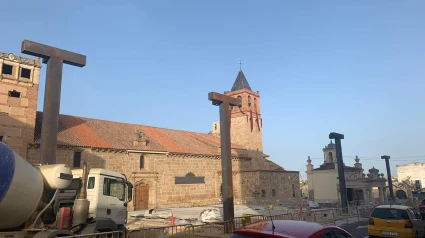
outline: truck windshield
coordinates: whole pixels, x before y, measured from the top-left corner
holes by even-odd
[[[117,197],[119,200],[124,201],[125,199],[125,186],[124,182],[120,181],[115,180],[117,179],[108,178],[104,178],[104,189],[103,194],[107,196]]]

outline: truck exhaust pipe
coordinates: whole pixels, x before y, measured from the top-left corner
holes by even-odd
[[[82,161],[83,166],[82,183],[80,191],[78,195],[77,199],[75,199],[73,209],[73,226],[81,225],[86,223],[88,218],[89,209],[89,205],[90,203],[87,199],[87,190],[88,170],[86,161]]]
[[[82,180],[82,184],[79,195],[78,195],[77,199],[87,199],[87,188],[88,172],[88,168],[86,161],[83,160],[82,162],[83,166]]]

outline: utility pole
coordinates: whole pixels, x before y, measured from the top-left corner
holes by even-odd
[[[384,159],[386,163],[387,175],[388,184],[389,188],[390,196],[391,201],[394,201],[393,187],[392,182],[392,178],[391,174],[389,161],[390,157],[391,156],[385,155],[384,155],[380,157],[382,158],[380,159]]]
[[[342,155],[341,140],[344,139],[344,136],[345,135],[333,132],[329,134],[329,139],[334,139],[335,141],[338,170],[338,175],[340,192],[341,204],[344,213],[348,212],[348,203],[346,186],[345,182],[344,167],[343,159]]]
[[[208,95],[208,99],[212,101],[212,105],[219,106],[220,118],[220,129],[221,151],[222,168],[223,200],[223,215],[224,221],[229,221],[234,218],[233,186],[233,181],[231,150],[230,126],[231,114],[230,110],[230,106],[237,106],[241,107],[241,101],[235,98],[214,92],[210,92]],[[231,232],[234,228],[225,227],[225,232],[227,233]]]

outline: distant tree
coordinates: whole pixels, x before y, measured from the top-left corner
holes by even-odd
[[[411,197],[412,193],[415,189],[415,183],[412,181],[410,176],[409,176],[399,182],[393,184],[393,187],[397,188],[395,189],[403,190],[407,193],[408,197]]]

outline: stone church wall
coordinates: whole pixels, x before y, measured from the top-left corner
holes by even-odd
[[[287,171],[242,171],[233,171],[234,195],[234,204],[244,204],[263,205],[271,203],[276,204],[292,205],[299,204],[301,195],[299,179],[299,172]],[[217,184],[220,184],[222,180],[222,175],[219,171],[217,178]]]
[[[243,146],[243,147],[251,150],[256,151],[263,152],[262,143],[262,129],[260,123],[257,124],[255,116],[255,112],[253,115],[254,119],[253,124],[253,129],[251,132],[250,121],[250,117],[242,114],[238,115],[233,115],[231,123],[231,139],[232,143]],[[260,129],[257,127],[260,126]],[[235,110],[237,109],[232,109]]]
[[[33,142],[34,138],[34,134],[38,93],[40,70],[40,59],[33,59],[16,56],[12,54],[0,52],[0,140],[8,145],[18,154],[22,157],[26,159],[27,147],[28,144]]]
[[[63,163],[68,165],[73,168],[74,151],[81,151],[81,161],[85,160],[90,168],[103,168],[125,174],[130,181],[135,185],[142,183],[149,184],[149,208],[160,208],[184,206],[204,205],[218,203],[219,199],[221,183],[217,182],[218,172],[216,171],[221,170],[221,160],[216,157],[206,156],[184,155],[144,154],[144,168],[140,168],[140,153],[118,153],[111,151],[94,150],[90,149],[64,148],[58,148],[57,153],[57,163]],[[205,183],[199,184],[175,184],[175,177],[184,177],[187,173],[192,173],[196,176],[200,176],[205,177]],[[39,148],[28,148],[27,160],[31,163],[35,164],[39,163],[40,153]],[[246,170],[250,168],[248,159],[233,159],[233,170]],[[129,210],[133,210],[133,205],[137,201],[133,200],[129,205]]]
[[[4,78],[2,81],[0,77],[1,84],[0,82],[0,135],[3,139],[3,142],[7,144],[17,153],[22,157],[26,158],[27,144],[33,142],[35,126],[36,112],[36,105],[37,101],[33,99],[38,97],[38,85],[28,83],[12,84],[13,83],[8,84]],[[19,93],[19,97],[12,97],[7,94],[14,92]]]
[[[300,203],[301,195],[300,185],[299,172],[289,171],[259,171],[259,186],[261,190],[265,190],[265,196],[261,199],[269,201],[275,204],[294,205]]]
[[[63,163],[73,167],[74,151],[81,151],[81,161],[85,160],[90,168],[103,168],[123,173],[136,186],[140,183],[149,184],[149,208],[162,208],[184,206],[199,206],[218,203],[220,195],[221,177],[221,162],[220,157],[188,155],[144,154],[144,166],[140,169],[140,153],[119,153],[111,151],[93,150],[88,148],[84,149],[70,148],[58,148],[57,153],[57,163]],[[259,154],[254,159],[233,159],[233,176],[235,204],[262,204],[268,202],[288,204],[299,198],[299,173],[284,171],[259,172],[259,171],[247,172],[253,169],[261,169],[266,170],[274,166],[268,166],[267,160],[258,158]],[[192,172],[196,176],[204,177],[205,183],[197,184],[175,184],[175,177],[183,177]],[[39,163],[40,153],[39,148],[28,148],[28,162],[35,164]],[[131,211],[137,199],[133,200],[128,206]],[[295,187],[295,197],[292,197],[292,183]],[[265,196],[261,195],[264,189]]]

